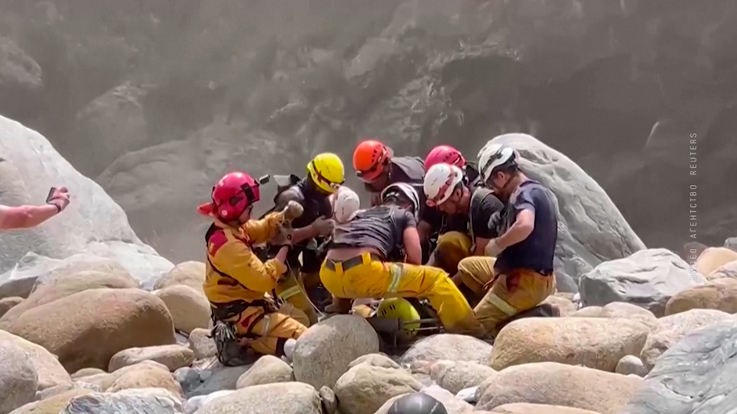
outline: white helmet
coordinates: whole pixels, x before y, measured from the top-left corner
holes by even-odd
[[[464,173],[458,166],[443,163],[432,166],[425,175],[423,189],[427,199],[427,204],[432,207],[439,205],[449,199],[458,184],[462,182]]]
[[[335,220],[339,223],[346,223],[360,207],[360,200],[358,195],[354,191],[347,187],[341,186],[335,194],[331,196],[332,198],[332,206]]]
[[[419,214],[420,207],[419,196],[416,190],[410,185],[406,183],[395,183],[388,186],[383,190],[381,194],[381,198],[382,202],[385,202],[387,197],[393,194],[400,193],[404,197],[409,200],[410,200],[413,206],[413,212],[415,217],[418,218]]]
[[[504,165],[516,164],[517,154],[515,150],[507,145],[489,142],[478,152],[478,163],[480,171],[484,181],[488,181],[492,174],[498,168]]]

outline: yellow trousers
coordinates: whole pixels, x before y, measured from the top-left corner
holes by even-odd
[[[441,268],[453,276],[458,270],[459,262],[472,254],[471,250],[473,242],[469,236],[461,232],[455,231],[452,231],[441,234],[438,238],[437,245],[435,251],[435,265]]]
[[[277,283],[276,293],[280,299],[290,304],[295,308],[292,312],[295,318],[304,325],[308,327],[316,323],[318,318],[312,303],[306,294],[308,287],[305,285],[315,280],[319,281],[319,274],[316,272],[312,274],[302,274],[302,280],[296,275],[294,271],[291,271]]]
[[[327,258],[323,263],[320,272],[320,277],[325,288],[336,297],[345,299],[401,297],[420,297],[427,298],[447,332],[484,336],[483,329],[476,319],[470,306],[446,272],[439,268],[398,263],[389,263],[376,260],[368,254],[362,254],[360,264],[344,270],[341,262],[333,262]]]
[[[555,274],[546,276],[528,269],[519,269],[494,275],[494,258],[488,257],[473,257],[463,260],[459,266],[466,273],[473,283],[481,283],[485,280],[489,280],[483,288],[486,292],[483,298],[475,308],[474,312],[478,320],[488,332],[496,335],[498,324],[515,316],[520,313],[536,307],[555,291]]]
[[[308,328],[290,315],[295,309],[290,305],[286,305],[277,312],[264,312],[263,308],[259,307],[260,311],[253,313],[254,307],[249,307],[237,317],[236,332],[239,337],[243,337],[240,341],[245,341],[255,352],[266,355],[273,355],[282,356],[284,343],[288,339],[298,339]]]

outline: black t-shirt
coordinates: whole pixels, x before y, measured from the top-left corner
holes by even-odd
[[[397,251],[403,246],[403,233],[406,228],[414,228],[417,224],[414,215],[401,207],[389,205],[381,205],[359,212],[347,223],[336,226],[329,248],[339,248],[344,247],[355,248],[372,247],[376,249],[387,259],[396,256]]]
[[[502,223],[504,231],[508,230],[514,223],[519,213],[526,209],[534,210],[535,215],[534,230],[526,239],[521,242],[506,248],[498,257],[495,264],[495,268],[501,271],[506,271],[523,268],[530,269],[546,274],[552,272],[557,238],[557,215],[554,203],[547,189],[534,180],[527,180],[521,184],[511,196],[509,202],[505,207],[502,213]]]
[[[488,224],[492,215],[503,210],[503,203],[495,196],[491,190],[479,187],[466,186],[472,193],[470,206],[471,214],[456,214],[448,216],[443,214],[435,207],[434,208],[426,207],[422,214],[421,219],[432,225],[434,230],[439,232],[440,234],[452,231],[456,231],[461,232],[470,236],[472,232],[474,237],[491,239],[498,236],[496,228],[490,228]],[[473,223],[470,222],[472,217]]]

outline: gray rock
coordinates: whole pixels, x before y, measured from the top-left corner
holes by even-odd
[[[199,375],[203,383],[188,394],[189,397],[196,396],[207,395],[220,390],[235,390],[238,380],[252,365],[233,367],[225,367],[217,362],[210,367],[201,371]]]
[[[620,414],[646,414],[729,413],[735,409],[734,394],[735,373],[737,373],[737,324],[733,318],[700,329],[691,333],[668,350],[659,358],[655,367],[647,376],[643,386]]]
[[[174,372],[174,376],[179,383],[185,395],[189,395],[191,391],[202,385],[203,382],[197,370],[190,367],[185,367],[178,369]]]
[[[615,372],[619,374],[626,375],[636,375],[641,377],[645,377],[647,375],[648,371],[639,357],[632,355],[627,355],[620,360],[615,368]]]
[[[401,358],[400,363],[410,365],[415,369],[415,366],[431,364],[440,360],[457,361],[467,361],[476,362],[480,364],[486,364],[490,359],[492,348],[490,344],[473,337],[464,335],[448,334],[437,334],[417,341]]]
[[[497,372],[488,366],[466,361],[455,361],[448,365],[442,364],[437,370],[433,369],[431,373],[432,378],[438,385],[456,395],[461,390],[473,387],[477,387],[487,379]]]
[[[338,405],[337,398],[333,390],[326,386],[322,386],[319,392],[321,400],[323,410],[325,414],[335,414],[338,409]]]
[[[141,241],[131,229],[125,212],[93,181],[77,172],[53,147],[46,138],[16,122],[0,116],[0,152],[5,161],[0,162],[0,175],[4,177],[0,185],[0,204],[7,205],[38,204],[43,203],[51,186],[66,186],[72,194],[72,202],[62,215],[49,221],[42,226],[20,232],[4,232],[0,234],[0,272],[6,272],[0,279],[0,284],[12,278],[16,264],[29,252],[52,258],[65,258],[75,254],[82,253],[113,259],[122,265],[146,287],[150,287],[161,274],[170,270],[173,264],[157,254],[155,250]]]
[[[157,388],[144,388],[142,389],[128,389],[119,391],[115,393],[95,393],[83,395],[73,398],[69,403],[59,414],[99,414],[122,413],[169,414],[180,414],[182,410],[181,400],[166,390]]]
[[[365,355],[379,352],[379,340],[375,331],[363,317],[349,315],[337,315],[322,321],[310,327],[298,340],[295,348],[293,362],[294,374],[297,381],[308,383],[318,389],[324,386],[333,387],[335,383],[348,369],[349,364],[359,357]]]
[[[559,223],[555,270],[559,291],[577,291],[578,277],[603,262],[627,257],[645,247],[604,190],[582,169],[566,156],[527,134],[514,133],[497,136],[491,142],[508,144],[517,150],[521,156],[520,166],[530,178],[535,179],[551,190],[557,205]]]
[[[38,385],[38,376],[35,368],[28,354],[12,343],[8,341],[0,342],[0,414],[6,414],[18,408],[35,400],[36,392]]]
[[[353,414],[373,414],[389,399],[396,396],[418,391],[423,388],[422,384],[418,381],[406,370],[373,366],[365,363],[356,365],[338,379],[334,387],[335,394],[339,402],[338,407],[341,412]]]
[[[210,333],[210,329],[197,328],[190,332],[188,340],[190,348],[193,350],[196,359],[204,359],[216,356],[217,348],[213,339],[209,337]]]
[[[366,363],[370,365],[379,367],[400,369],[401,367],[398,363],[393,360],[383,353],[377,354],[370,354],[362,356],[351,362],[348,367],[349,369],[359,364]]]
[[[688,264],[677,255],[666,249],[649,249],[640,251],[628,257],[603,263],[581,277],[579,285],[582,301],[585,306],[603,306],[613,302],[625,302],[640,306],[651,311],[656,317],[664,316],[666,302],[675,294],[690,287],[703,285],[707,282],[704,277],[692,270]]]
[[[257,360],[246,373],[245,373],[237,380],[236,388],[239,389],[251,386],[294,381],[293,370],[291,366],[282,360],[274,356],[268,355],[264,355]]]
[[[180,368],[188,366],[194,361],[194,352],[190,349],[181,345],[162,345],[157,346],[130,348],[116,353],[110,360],[108,371],[113,372],[123,367],[133,365],[146,360],[154,361],[162,364],[173,372]]]
[[[241,414],[247,406],[248,414],[323,414],[319,394],[312,386],[302,383],[290,382],[285,383],[261,385],[245,388],[228,395],[223,396],[203,405],[196,414]]]
[[[737,237],[732,237],[725,240],[724,247],[730,248],[731,249],[737,251]]]
[[[185,404],[184,410],[184,414],[193,414],[199,410],[203,406],[208,404],[216,399],[224,397],[232,394],[236,392],[236,390],[222,390],[206,395],[198,396],[189,398]]]

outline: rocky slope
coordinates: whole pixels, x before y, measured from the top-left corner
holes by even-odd
[[[722,242],[736,222],[729,212],[735,196],[721,191],[734,175],[734,104],[737,86],[732,75],[737,56],[734,46],[737,6],[728,0],[697,4],[684,0],[563,1],[429,0],[360,2],[355,0],[259,1],[214,0],[200,5],[154,0],[143,3],[56,0],[3,3],[0,15],[0,63],[0,96],[14,96],[3,100],[0,110],[44,132],[81,173],[96,178],[131,216],[133,228],[171,260],[185,261],[199,250],[201,232],[188,204],[163,219],[144,219],[161,213],[172,192],[153,190],[168,187],[172,176],[187,177],[195,182],[184,190],[191,199],[206,197],[207,182],[232,165],[260,172],[299,171],[310,155],[329,148],[348,158],[351,147],[360,136],[377,136],[394,145],[398,153],[423,153],[436,142],[451,142],[472,156],[485,140],[504,132],[528,132],[570,157],[601,185],[646,244],[677,249],[690,237],[688,186],[698,185],[698,239],[713,245]],[[696,139],[697,176],[690,176],[690,139]],[[141,177],[150,183],[145,191],[128,183]],[[229,151],[239,155],[231,165],[223,161]],[[191,169],[208,172],[194,178]]]

